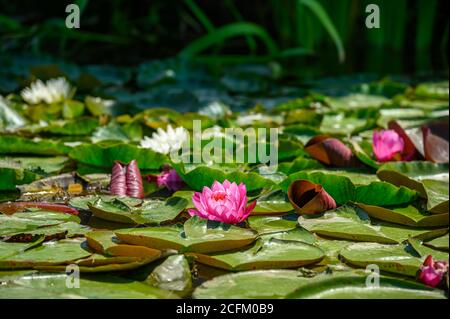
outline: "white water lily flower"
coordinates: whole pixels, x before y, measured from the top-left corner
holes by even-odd
[[[236,124],[240,126],[245,126],[253,124],[255,122],[261,122],[266,123],[275,122],[279,123],[279,119],[274,117],[265,115],[260,113],[254,113],[256,114],[251,114],[239,116],[236,121]]]
[[[177,151],[182,147],[184,142],[188,139],[188,133],[186,129],[182,127],[178,127],[173,129],[171,125],[168,125],[166,130],[161,129],[163,128],[158,128],[156,132],[153,133],[151,138],[145,136],[139,145],[143,148],[149,148],[156,152],[167,154],[173,151]]]
[[[71,87],[64,77],[49,80],[45,83],[40,80],[33,82],[30,86],[21,91],[21,96],[23,100],[30,104],[36,104],[44,102],[48,104],[53,103],[60,102],[70,97],[71,91]]]
[[[231,114],[231,111],[229,107],[223,103],[221,102],[215,101],[200,109],[198,113],[202,115],[205,115],[210,117],[214,119],[218,119]]]

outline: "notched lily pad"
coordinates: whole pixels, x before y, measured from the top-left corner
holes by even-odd
[[[357,205],[369,215],[376,218],[386,221],[399,224],[416,227],[436,227],[449,225],[449,214],[427,214],[421,213],[418,209],[411,205],[394,208],[388,208],[358,203]]]
[[[306,281],[306,278],[302,277],[300,272],[293,270],[255,270],[253,271],[244,271],[236,273],[228,274],[216,277],[198,286],[193,293],[194,299],[203,299],[207,298],[218,299],[268,299],[283,298],[297,288]]]
[[[132,202],[129,206],[129,201],[114,197],[108,200],[106,200],[99,198],[92,204],[88,203],[89,208],[95,217],[110,221],[127,224],[135,224],[154,225],[172,221],[186,208],[188,202],[185,198],[177,197],[171,197],[166,200],[148,199],[144,200],[141,205],[131,206],[135,204]]]
[[[112,231],[107,231],[96,230],[86,234],[87,245],[95,251],[104,255],[113,256],[125,256],[145,258],[151,258],[156,259],[161,256],[161,251],[143,246],[131,245],[124,244],[119,241]]]
[[[298,289],[287,296],[287,298],[306,299],[352,299],[356,298],[371,299],[445,299],[444,293],[439,290],[430,288],[424,285],[406,280],[383,276],[380,277],[380,285],[372,286],[367,286],[367,275],[347,273],[342,274],[322,275],[306,280]]]
[[[316,263],[320,261],[324,256],[324,252],[319,248],[313,245],[298,241],[289,241],[270,238],[265,240],[263,239],[258,240],[252,247],[244,250],[207,255],[199,253],[191,253],[188,255],[193,255],[198,262],[211,266],[233,271],[242,270],[288,268],[299,267]]]
[[[153,227],[126,229],[116,230],[115,234],[123,242],[135,245],[140,245],[161,250],[166,249],[175,249],[181,252],[190,251],[205,253],[235,249],[248,245],[256,239],[257,234],[254,230],[239,227],[232,225],[204,220],[194,216],[184,223],[183,227],[178,225],[158,227]]]

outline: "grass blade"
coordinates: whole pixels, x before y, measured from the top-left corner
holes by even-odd
[[[266,30],[260,26],[252,23],[244,22],[240,22],[238,23],[233,23],[223,26],[192,42],[180,52],[180,56],[186,58],[190,58],[197,55],[204,50],[212,46],[220,43],[229,38],[241,36],[252,35],[260,38],[266,47],[269,55],[274,57],[278,55],[278,47]]]
[[[310,9],[314,13],[321,23],[322,25],[334,42],[338,52],[338,56],[341,63],[345,61],[345,52],[343,44],[338,32],[336,28],[327,13],[324,9],[320,3],[315,0],[297,0],[303,5]]]

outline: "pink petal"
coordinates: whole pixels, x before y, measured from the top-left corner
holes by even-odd
[[[112,194],[121,196],[125,196],[127,191],[125,167],[120,162],[116,161],[115,160],[112,170],[110,185],[110,190]]]
[[[381,162],[392,160],[396,154],[401,154],[404,149],[404,142],[400,135],[396,131],[392,130],[382,130],[378,132],[374,130],[373,137],[373,151],[378,161],[383,161]]]

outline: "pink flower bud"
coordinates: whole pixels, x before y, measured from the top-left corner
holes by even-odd
[[[126,194],[131,197],[140,198],[144,198],[144,193],[142,179],[140,171],[137,163],[136,160],[132,160],[128,165],[127,167],[126,178],[126,187],[127,189]]]
[[[378,161],[382,162],[389,161],[396,158],[400,159],[402,154],[404,150],[404,142],[402,138],[398,133],[393,130],[382,130],[378,131],[373,131],[373,150],[376,157]]]
[[[423,264],[420,269],[419,276],[419,281],[429,286],[433,287],[437,287],[441,282],[444,276],[448,270],[448,262],[444,261],[440,261],[434,262],[432,257],[430,254],[425,260]]]
[[[157,175],[156,180],[158,187],[166,187],[170,190],[172,191],[176,191],[184,187],[185,185],[184,181],[182,180],[175,169],[165,169],[161,174]]]
[[[115,161],[113,166],[110,184],[110,190],[112,194],[122,196],[128,196],[138,198],[143,198],[144,194],[141,174],[136,161],[132,160],[128,165],[123,164],[118,161]]]
[[[110,184],[110,190],[112,194],[121,196],[125,196],[126,194],[126,166],[119,162],[120,161],[115,161],[113,166],[111,179]]]

